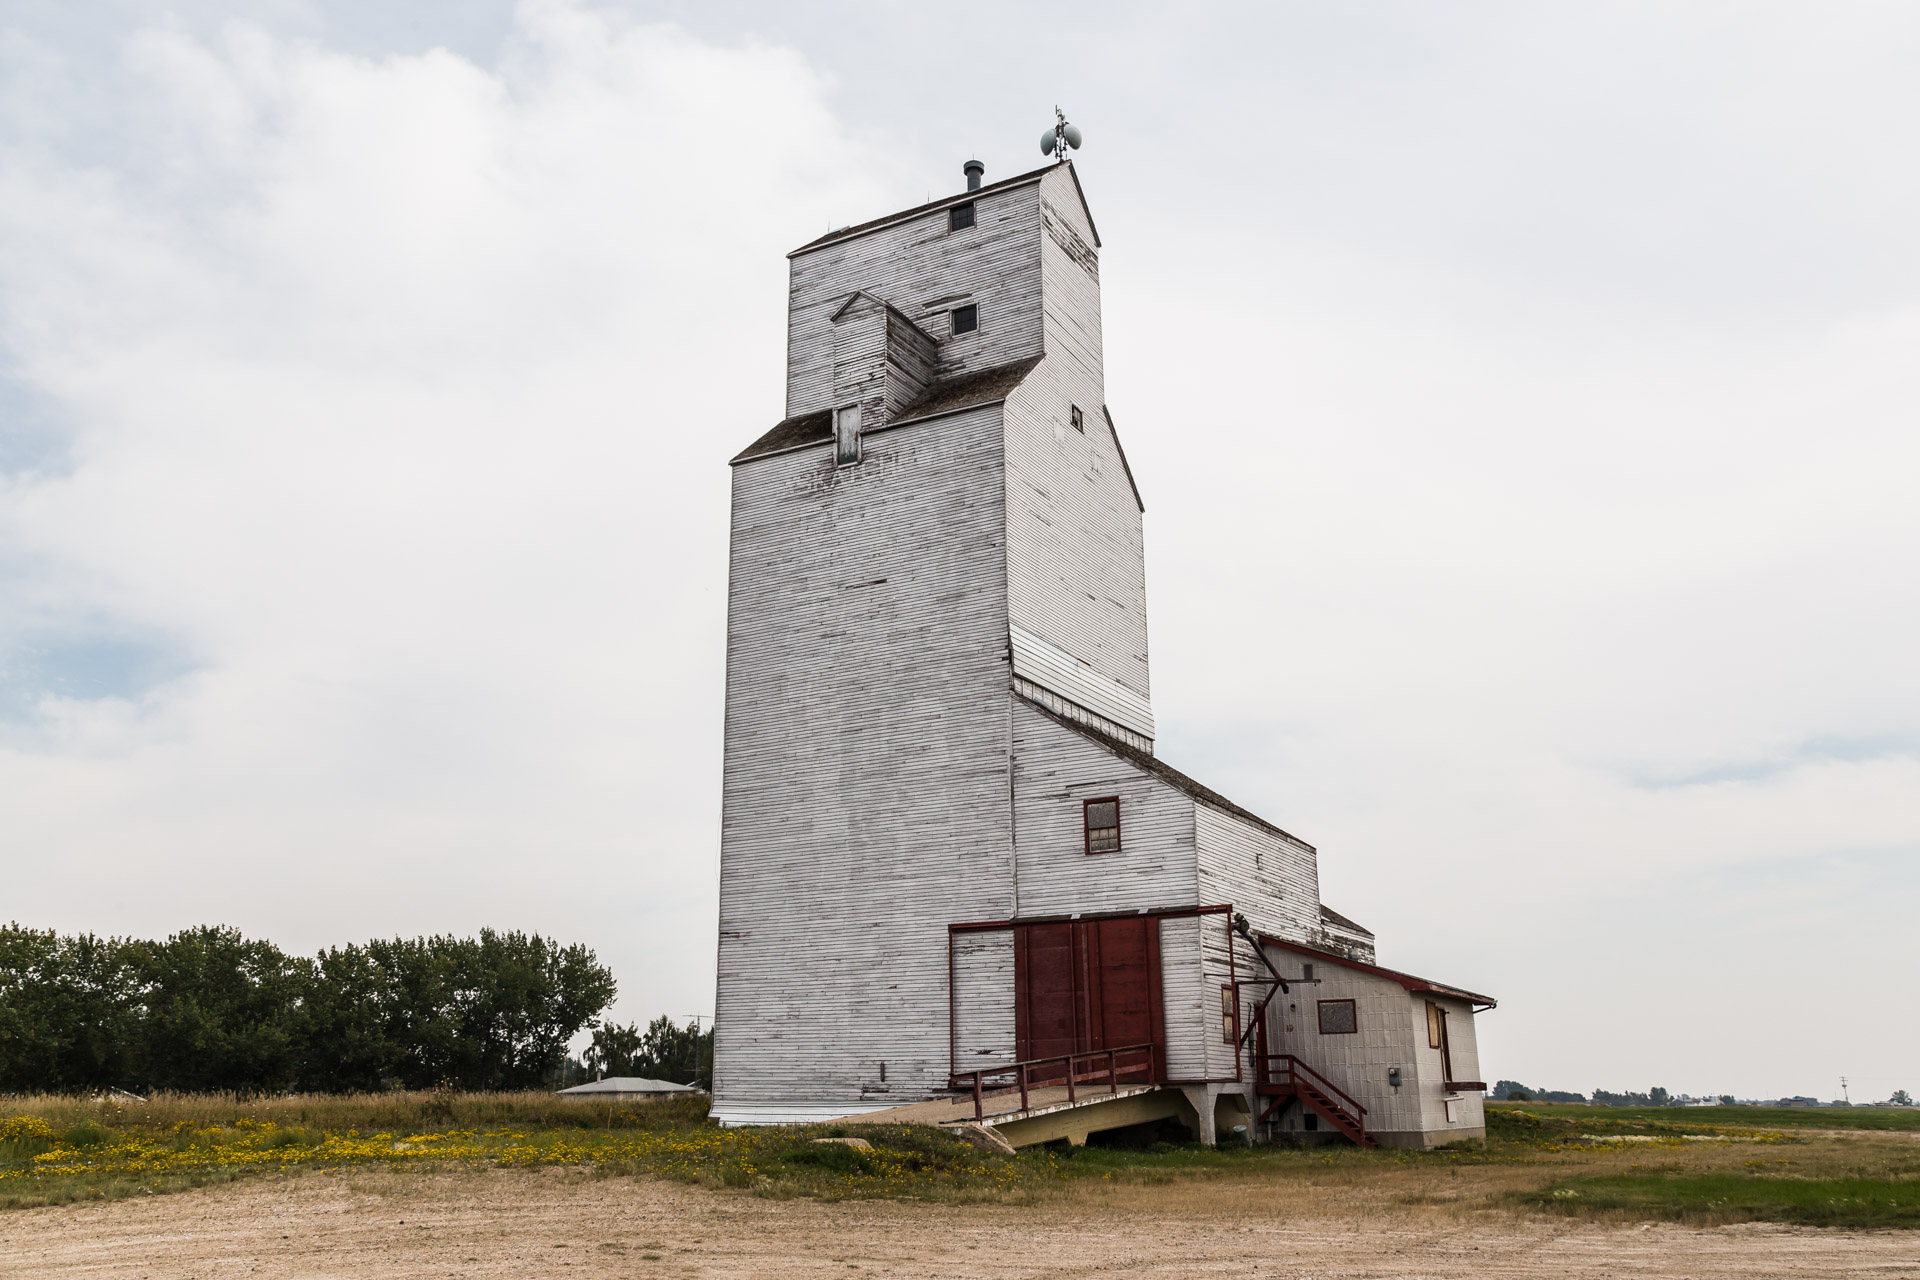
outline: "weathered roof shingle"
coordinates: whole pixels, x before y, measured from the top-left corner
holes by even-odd
[[[907,406],[894,418],[875,430],[882,431],[924,419],[1004,400],[1037,367],[1043,357],[1035,357],[962,375],[933,384],[920,398]],[[735,464],[806,446],[830,442],[833,434],[832,410],[822,410],[782,420],[730,461]]]

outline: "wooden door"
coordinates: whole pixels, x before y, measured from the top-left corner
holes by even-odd
[[[1156,918],[1124,917],[1104,920],[1054,922],[1015,926],[1017,1057],[1024,1061],[1147,1044],[1155,1046],[1153,1075],[1164,1076],[1160,961]]]
[[[1080,997],[1073,923],[1067,922],[1015,926],[1017,1060],[1024,1061],[1078,1052],[1082,1047]]]

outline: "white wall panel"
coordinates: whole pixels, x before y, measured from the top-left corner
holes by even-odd
[[[1015,1062],[1016,1045],[1014,936],[1011,930],[964,931],[953,935],[954,987],[954,1054],[956,1071]]]
[[[736,465],[729,612],[716,1044],[716,1114],[736,1105],[913,1100],[945,1086],[948,1069],[947,923],[1008,917],[1013,912],[1000,418],[996,405],[875,436],[861,465],[835,469],[829,446]]]
[[[985,193],[976,199],[976,226],[951,232],[944,208],[791,256],[790,265],[786,417],[832,407],[833,359],[832,316],[854,291],[863,290],[898,309],[939,343],[938,378],[948,378],[1044,353],[1042,308],[1040,183],[1035,182]],[[973,334],[951,336],[948,315],[952,307],[969,301],[980,307],[979,329]]]

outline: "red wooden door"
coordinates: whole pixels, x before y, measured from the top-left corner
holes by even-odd
[[[1127,917],[1092,921],[1015,925],[1017,1056],[1022,1061],[1148,1044],[1155,1045],[1153,1075],[1163,1076],[1160,965],[1157,920],[1149,917]]]
[[[1016,1012],[1017,1057],[1023,1061],[1078,1052],[1082,1046],[1074,927],[1069,921],[1015,927],[1017,1005]]]

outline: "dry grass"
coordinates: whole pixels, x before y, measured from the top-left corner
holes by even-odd
[[[843,1125],[723,1131],[704,1121],[704,1098],[608,1105],[538,1094],[405,1093],[350,1097],[243,1098],[164,1095],[142,1102],[41,1097],[0,1099],[0,1208],[119,1198],[231,1181],[264,1173],[384,1169],[395,1172],[544,1166],[575,1169],[597,1178],[643,1175],[772,1198],[909,1199],[965,1204],[1087,1203],[1126,1210],[1149,1204],[1195,1214],[1248,1212],[1278,1202],[1298,1216],[1337,1219],[1363,1214],[1412,1221],[1541,1214],[1608,1221],[1662,1219],[1701,1223],[1765,1220],[1853,1225],[1920,1225],[1920,1145],[1912,1132],[1801,1132],[1689,1122],[1688,1112],[1639,1117],[1583,1108],[1575,1117],[1490,1108],[1490,1143],[1431,1152],[1158,1144],[1132,1149],[1030,1150],[1012,1158],[977,1151],[944,1132],[919,1127]],[[844,1134],[866,1137],[872,1153],[814,1145],[813,1138]]]
[[[708,1100],[701,1096],[612,1104],[560,1097],[545,1091],[470,1093],[439,1090],[351,1094],[254,1095],[157,1093],[147,1099],[53,1095],[0,1095],[0,1115],[39,1117],[59,1129],[88,1121],[150,1130],[171,1129],[183,1123],[198,1129],[229,1127],[240,1121],[335,1131],[358,1130],[424,1131],[449,1128],[652,1128],[665,1116],[695,1124],[704,1116]]]

